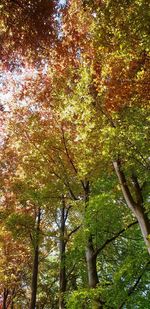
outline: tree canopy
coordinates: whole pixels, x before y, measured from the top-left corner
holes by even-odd
[[[1,139],[0,146],[1,163],[0,196],[0,309],[56,309],[81,309],[85,308],[94,309],[149,308],[150,292],[150,204],[150,154],[150,117],[149,88],[150,56],[149,45],[149,0],[93,0],[43,1],[2,0],[0,6],[1,11],[0,24],[1,59],[0,132]]]

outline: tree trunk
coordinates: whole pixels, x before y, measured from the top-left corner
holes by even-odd
[[[99,282],[97,272],[96,264],[96,260],[97,256],[94,254],[94,250],[92,240],[92,236],[90,236],[88,242],[86,249],[86,259],[88,274],[88,283],[90,288],[96,288],[96,286],[98,283]]]
[[[59,283],[60,288],[59,305],[59,309],[64,309],[65,307],[64,296],[65,291],[66,293],[66,286],[67,282],[66,277],[66,267],[65,263],[66,255],[65,249],[66,250],[65,232],[65,223],[66,219],[65,208],[65,201],[63,196],[62,198],[62,205],[60,217],[60,241],[59,245],[60,255],[60,266]]]
[[[39,257],[39,239],[40,225],[40,221],[41,213],[39,208],[38,211],[37,223],[36,232],[35,240],[34,257],[33,266],[32,277],[31,290],[31,294],[30,309],[35,309],[36,307],[36,303],[37,285],[38,275]]]
[[[88,240],[88,244],[86,248],[86,259],[88,275],[88,282],[89,288],[94,288],[94,290],[99,282],[97,271],[97,264],[96,266],[97,255],[94,249],[93,245],[92,236],[90,236]],[[96,309],[102,309],[103,307],[103,303],[99,297],[95,297],[95,298],[93,302],[93,308]]]
[[[2,309],[7,309],[7,300],[9,292],[8,289],[4,288],[3,296],[3,300]]]
[[[148,236],[150,235],[150,221],[148,217],[143,204],[143,200],[142,191],[136,176],[133,173],[132,177],[132,181],[136,198],[136,200],[134,199],[133,198],[130,190],[124,173],[122,169],[121,164],[119,160],[113,162],[114,168],[120,184],[124,198],[128,207],[130,208],[132,212],[135,216],[136,217],[139,224],[144,241],[147,247],[147,249],[150,255],[150,240]]]
[[[97,271],[97,264],[96,266],[97,260],[97,254],[95,254],[95,250],[93,244],[92,235],[89,235],[87,242],[85,253],[87,266],[88,280],[89,289],[90,288],[96,288],[97,284],[99,283]],[[88,206],[89,199],[90,187],[89,181],[85,181],[83,184],[84,191],[85,207],[85,211]],[[100,299],[96,297],[95,298],[93,304],[93,308],[96,309],[102,309],[102,303]]]
[[[147,247],[147,249],[150,255],[150,238],[147,236],[150,236],[150,222],[148,217],[143,206],[144,205],[139,205],[135,208],[134,213],[135,215],[139,224],[143,238]]]
[[[96,264],[97,255],[94,254],[95,252],[93,244],[92,236],[91,234],[88,238],[87,242],[85,256],[86,254],[86,259],[88,275],[88,279],[89,287],[91,288],[95,288],[98,282],[99,282],[98,279]],[[88,206],[89,198],[89,192],[90,190],[89,185],[89,181],[86,181],[84,184],[84,192],[85,198],[84,196],[85,202],[85,210]]]

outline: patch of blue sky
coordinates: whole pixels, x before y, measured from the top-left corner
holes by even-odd
[[[61,6],[65,6],[67,2],[67,0],[59,0],[59,3]]]

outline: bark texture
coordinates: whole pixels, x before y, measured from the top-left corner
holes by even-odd
[[[95,252],[92,241],[92,236],[90,236],[88,240],[88,243],[86,249],[86,259],[88,274],[88,279],[89,287],[92,288],[96,288],[96,286],[99,282],[97,272],[96,263],[97,255],[95,255]]]
[[[135,173],[132,174],[131,179],[133,185],[134,195],[135,197],[133,198],[124,173],[122,169],[121,162],[118,160],[113,162],[114,168],[120,184],[124,198],[128,207],[130,208],[132,212],[135,216],[139,224],[144,241],[147,247],[147,249],[150,255],[150,241],[149,237],[150,233],[150,221],[146,212],[144,205],[143,199],[142,190],[139,184],[137,177]]]

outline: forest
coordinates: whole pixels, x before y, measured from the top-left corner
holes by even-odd
[[[0,177],[0,309],[150,309],[150,81],[150,6],[148,0],[0,0]]]

